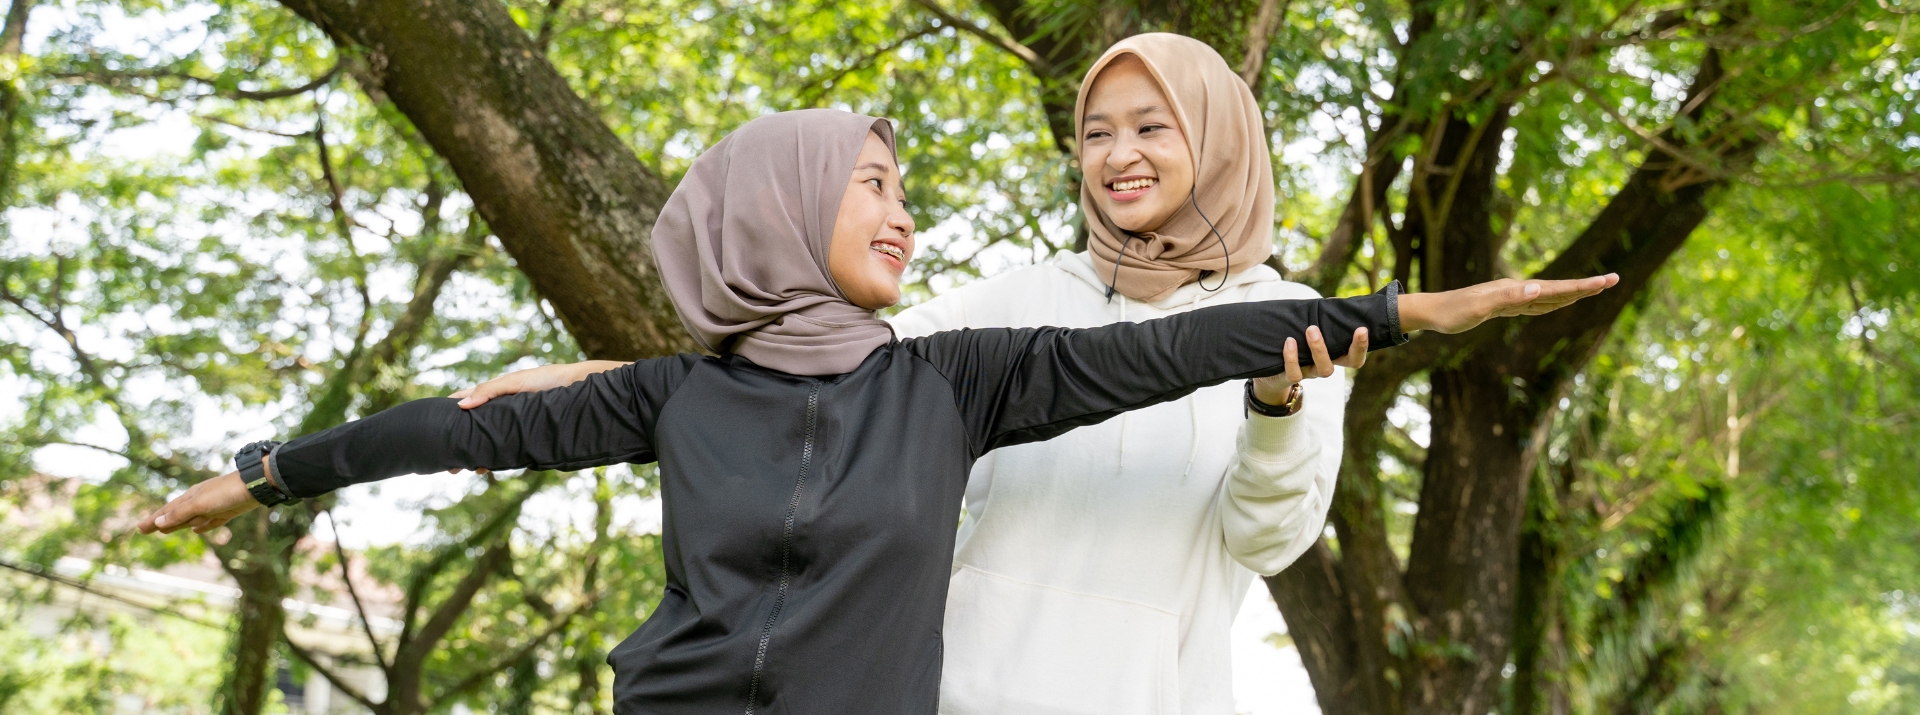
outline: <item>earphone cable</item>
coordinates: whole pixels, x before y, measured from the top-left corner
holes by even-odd
[[[1224,288],[1231,269],[1231,253],[1224,241],[1224,238],[1199,206],[1194,188],[1190,186],[1190,201],[1196,210],[1209,227],[1212,234],[1219,242],[1222,247],[1226,266],[1221,275],[1222,279],[1219,285],[1211,289],[1205,287],[1203,280],[1200,284],[1202,289],[1208,292],[1215,292]]]

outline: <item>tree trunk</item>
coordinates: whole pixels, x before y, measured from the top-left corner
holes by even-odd
[[[256,715],[262,712],[268,691],[276,685],[275,651],[285,616],[280,600],[283,596],[280,578],[271,572],[271,565],[251,566],[233,573],[242,588],[236,616],[238,627],[230,653],[234,660],[228,681],[217,695],[222,701],[220,710],[227,715]]]
[[[1560,594],[1558,584],[1564,570],[1566,545],[1558,538],[1564,531],[1555,519],[1557,494],[1531,493],[1529,500],[1529,512],[1522,530],[1518,560],[1518,583],[1515,597],[1513,675],[1510,715],[1535,715],[1552,711],[1551,702],[1562,690],[1555,681],[1560,675],[1549,661],[1552,634],[1559,615]]]
[[[588,356],[598,359],[633,360],[693,349],[658,280],[649,242],[651,228],[669,192],[546,60],[541,49],[498,0],[282,0],[282,4],[325,31],[344,52],[356,52],[362,67],[355,74],[376,99],[388,98],[454,171],[479,212]]]
[[[221,712],[227,715],[259,715],[265,704],[266,694],[277,685],[277,648],[286,618],[282,602],[289,594],[285,570],[298,539],[310,532],[314,513],[311,502],[277,510],[258,510],[237,519],[229,525],[230,539],[213,547],[228,575],[234,579],[240,591],[235,617],[237,625],[229,653],[231,659],[227,679],[217,695]]]
[[[17,77],[10,76],[0,80],[0,211],[11,205],[14,190],[15,166],[18,159],[18,121],[23,99],[21,95]],[[13,0],[5,19],[4,26],[0,26],[0,63],[17,66],[22,53],[24,35],[28,19],[35,0]]]
[[[1330,713],[1450,713],[1491,711],[1501,706],[1502,672],[1513,652],[1518,617],[1538,627],[1541,613],[1515,614],[1522,587],[1536,597],[1548,574],[1522,574],[1521,534],[1539,438],[1550,422],[1552,406],[1603,341],[1622,312],[1707,215],[1707,200],[1719,181],[1686,180],[1675,157],[1655,149],[1588,227],[1539,277],[1566,278],[1618,271],[1621,285],[1547,318],[1498,321],[1461,335],[1423,337],[1359,372],[1347,415],[1348,447],[1330,518],[1338,536],[1338,553],[1322,544],[1268,583],[1301,650],[1323,710]],[[1491,223],[1498,139],[1508,113],[1501,107],[1479,127],[1448,117],[1427,173],[1418,166],[1398,249],[1422,242],[1404,267],[1431,291],[1493,279],[1500,245]],[[1382,421],[1404,379],[1423,371],[1429,372],[1431,432],[1410,554],[1403,573],[1387,545],[1376,474]],[[1704,113],[1721,74],[1717,54],[1708,52],[1691,90],[1694,120]],[[1731,166],[1749,160],[1758,143],[1744,140],[1721,154]],[[1543,569],[1553,554],[1534,550],[1527,566]],[[1524,656],[1537,664],[1536,641]],[[1530,627],[1527,638],[1545,638]]]

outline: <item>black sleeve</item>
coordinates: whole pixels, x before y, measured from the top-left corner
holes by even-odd
[[[952,385],[976,456],[1002,446],[1046,440],[1080,426],[1098,423],[1117,414],[1185,396],[1197,389],[1234,379],[1269,376],[1284,371],[1283,347],[1286,337],[1298,338],[1301,364],[1312,362],[1303,340],[1308,326],[1320,326],[1330,355],[1345,355],[1358,328],[1369,328],[1371,350],[1401,344],[1408,339],[1400,330],[1397,300],[1400,289],[1397,281],[1376,294],[1344,299],[1278,300],[1215,306],[1141,323],[1120,323],[1089,329],[1043,328],[946,331],[903,342],[903,347],[933,364]]]
[[[425,398],[287,442],[274,452],[269,465],[294,497],[312,497],[346,486],[407,474],[428,473],[458,468],[571,470],[620,463],[646,463],[656,460],[651,436],[657,414],[700,356],[682,355],[638,362],[597,374],[564,388],[498,397],[475,409],[463,410],[452,398]]]

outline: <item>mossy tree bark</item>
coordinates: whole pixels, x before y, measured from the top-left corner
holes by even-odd
[[[375,98],[390,101],[455,172],[475,207],[587,355],[597,359],[633,360],[691,350],[691,345],[656,277],[648,236],[670,188],[649,170],[549,63],[535,37],[517,24],[498,0],[282,0],[282,4],[326,32],[344,52],[358,56],[355,76]]]

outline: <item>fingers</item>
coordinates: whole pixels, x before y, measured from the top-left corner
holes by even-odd
[[[1285,375],[1289,383],[1299,383],[1303,378],[1298,358],[1298,348],[1297,341],[1290,337],[1284,342],[1283,353],[1285,368]]]
[[[458,405],[464,409],[471,409],[487,403],[494,397],[519,391],[506,385],[507,376],[487,381],[475,387],[463,391],[465,395],[456,393],[455,397],[462,397]]]
[[[1536,281],[1540,286],[1538,297],[1527,303],[1509,306],[1506,311],[1514,315],[1538,315],[1553,311],[1600,292],[1618,284],[1619,278],[1617,274],[1574,280]]]
[[[466,388],[453,393],[448,397],[457,399],[469,397],[473,392],[473,388]]]
[[[187,493],[169,502],[141,522],[137,527],[142,533],[150,534],[156,531],[163,534],[170,534],[186,527],[191,519],[198,516],[195,504],[197,493],[196,489],[189,489]]]
[[[1315,376],[1324,378],[1333,374],[1335,367],[1327,349],[1322,331],[1316,326],[1310,326],[1307,331],[1308,344],[1313,357]]]
[[[194,528],[195,534],[203,534],[225,526],[232,520],[233,516],[222,514],[197,519]]]
[[[1538,288],[1529,300],[1564,301],[1569,302],[1597,293],[1618,283],[1618,274],[1569,280],[1527,281],[1528,286]]]
[[[1370,331],[1363,327],[1356,330],[1353,342],[1348,353],[1341,360],[1336,360],[1334,364],[1344,366],[1350,369],[1358,369],[1364,365],[1369,351],[1369,341]]]

